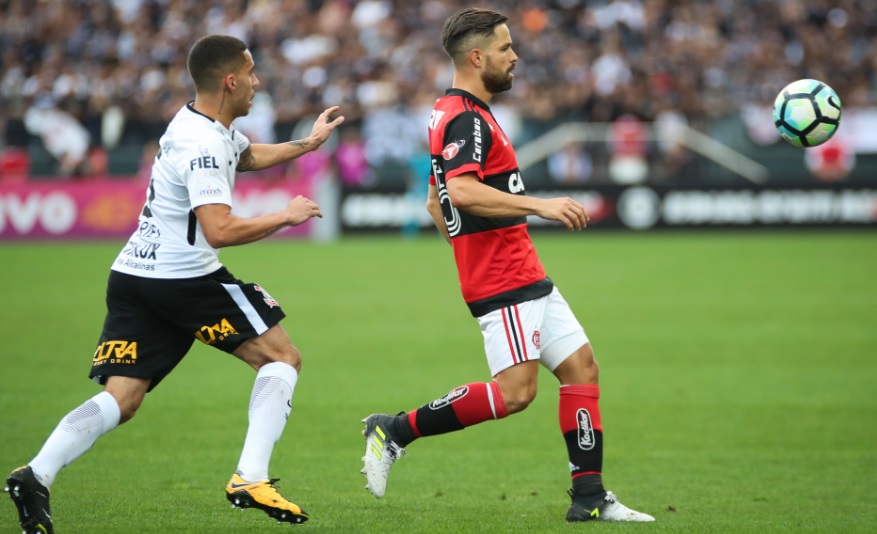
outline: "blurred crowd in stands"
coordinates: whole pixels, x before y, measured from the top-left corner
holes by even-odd
[[[422,166],[426,124],[433,101],[451,84],[452,70],[440,42],[441,23],[449,14],[473,2],[451,0],[0,0],[0,148],[13,156],[38,138],[55,162],[55,175],[106,174],[112,153],[134,154],[148,166],[167,121],[194,95],[186,69],[186,52],[197,38],[208,33],[231,34],[249,43],[262,87],[250,114],[236,123],[254,142],[273,142],[306,136],[316,113],[338,103],[347,119],[330,155],[346,183],[368,182],[370,165]],[[473,4],[507,13],[519,62],[513,90],[495,99],[494,112],[517,145],[533,138],[561,121],[583,120],[606,123],[627,115],[644,120],[677,120],[689,123],[736,114],[747,104],[769,105],[781,87],[800,77],[829,81],[847,106],[877,106],[877,3],[872,0],[484,0]],[[298,162],[293,173],[318,173],[325,161]],[[584,174],[589,161],[569,161]]]

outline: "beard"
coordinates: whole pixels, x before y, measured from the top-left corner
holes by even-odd
[[[485,71],[481,75],[485,89],[492,94],[496,94],[510,90],[513,84],[513,78],[509,72],[500,70],[493,65],[488,58]]]

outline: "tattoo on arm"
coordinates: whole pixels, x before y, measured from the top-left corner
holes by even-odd
[[[240,172],[244,172],[250,170],[254,168],[256,163],[255,158],[252,153],[251,147],[248,147],[241,155],[236,170]]]
[[[291,146],[307,149],[311,142],[307,139],[299,139],[301,140],[296,140],[287,142],[286,144],[293,145]]]

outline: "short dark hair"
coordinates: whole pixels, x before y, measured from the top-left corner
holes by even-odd
[[[463,61],[462,55],[470,50],[473,39],[494,36],[495,27],[506,22],[508,17],[497,12],[479,8],[468,8],[457,12],[445,21],[442,32],[442,43],[445,50],[456,65]]]
[[[223,75],[238,69],[245,60],[243,53],[249,47],[242,41],[234,37],[225,35],[209,35],[201,38],[192,46],[187,59],[187,68],[198,92],[212,92],[220,90]]]

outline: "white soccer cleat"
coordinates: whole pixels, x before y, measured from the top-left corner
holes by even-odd
[[[654,517],[650,515],[633,510],[618,502],[617,498],[610,490],[604,499],[605,503],[600,512],[599,519],[609,521],[646,522],[651,522],[656,521]]]
[[[570,492],[573,501],[568,511],[566,518],[567,522],[577,522],[594,520],[613,521],[636,522],[654,522],[655,518],[647,514],[633,510],[622,504],[618,501],[616,496],[610,490],[601,501],[588,503],[577,501],[571,490]]]
[[[373,414],[362,420],[367,425],[363,432],[366,439],[366,449],[363,457],[364,467],[361,471],[366,477],[367,481],[366,488],[377,498],[382,498],[385,494],[388,475],[393,463],[399,458],[405,456],[405,450],[396,443],[392,431],[392,416],[381,414]]]

